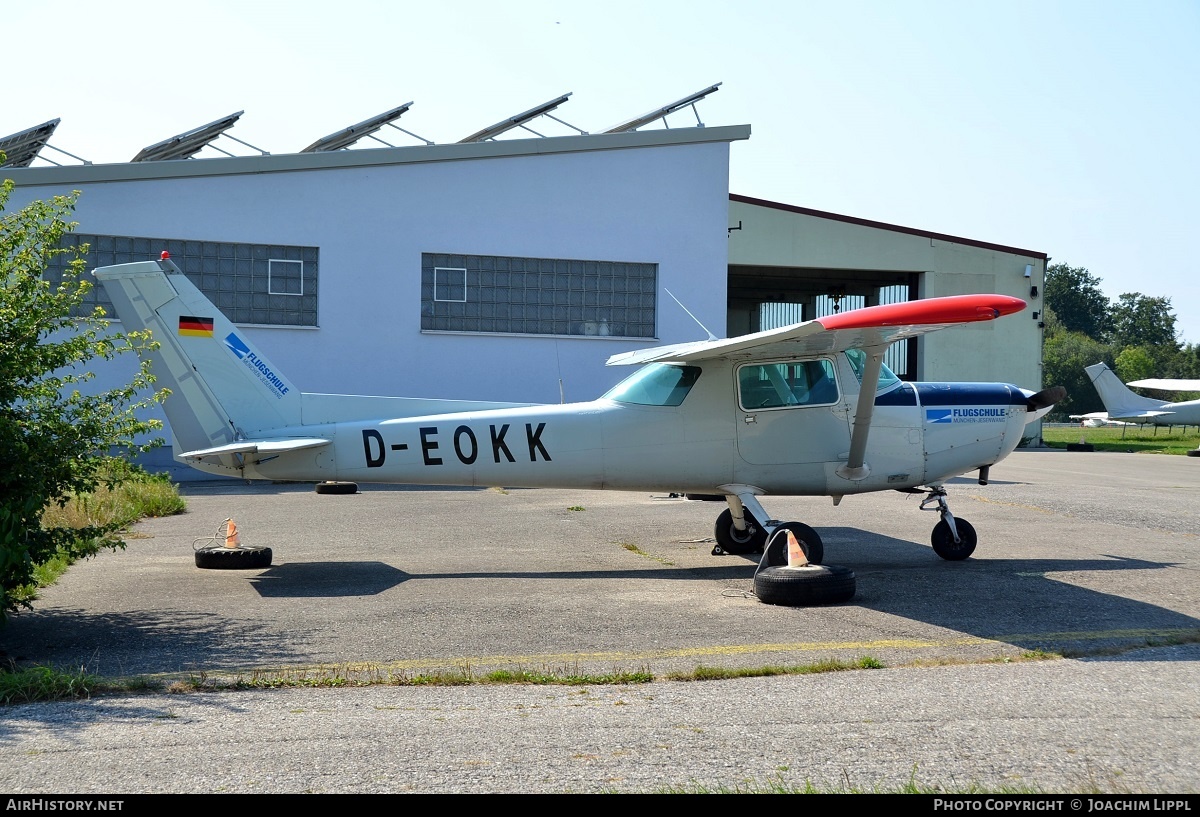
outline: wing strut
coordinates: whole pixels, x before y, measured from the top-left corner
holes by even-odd
[[[883,360],[887,345],[865,347],[866,361],[862,377],[852,433],[848,461],[836,470],[837,475],[849,480],[862,480],[870,474],[870,468],[865,462],[865,453],[873,412],[876,392],[881,372]]]

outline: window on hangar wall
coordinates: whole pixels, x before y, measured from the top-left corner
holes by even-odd
[[[422,257],[422,330],[489,333],[655,338],[657,264],[607,261],[424,253]]]
[[[61,247],[89,246],[84,258],[89,270],[96,267],[158,259],[164,249],[185,274],[233,323],[273,326],[317,326],[317,289],[319,250],[315,247],[254,244],[72,233],[63,239]],[[86,313],[99,304],[111,315],[114,311],[102,287],[96,287],[88,294],[82,308]],[[54,256],[48,265],[47,276],[52,281],[61,280],[62,272],[73,256],[66,253]]]

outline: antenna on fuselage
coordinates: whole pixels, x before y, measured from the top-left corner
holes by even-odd
[[[702,323],[679,300],[668,290],[664,287],[664,291],[695,321],[706,333],[708,335],[707,340],[718,340],[718,338]]]

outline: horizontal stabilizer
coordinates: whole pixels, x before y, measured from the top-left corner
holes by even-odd
[[[217,457],[224,455],[249,453],[267,455],[276,455],[293,451],[314,448],[329,444],[332,440],[321,438],[286,438],[271,440],[252,440],[240,441],[206,449],[195,450],[182,453],[178,457],[184,460],[198,460],[209,457]]]
[[[1171,416],[1174,412],[1169,411],[1151,410],[1142,412],[1130,413],[1108,413],[1111,419],[1135,422],[1140,420],[1148,422],[1156,419]]]

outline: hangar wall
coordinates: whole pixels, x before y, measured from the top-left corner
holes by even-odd
[[[747,125],[467,144],[344,151],[334,153],[4,170],[18,184],[9,206],[81,189],[76,215],[80,233],[316,247],[321,255],[317,328],[249,326],[245,334],[304,391],[554,403],[595,398],[630,372],[623,367],[604,367],[609,355],[646,346],[703,338],[700,328],[662,290],[685,294],[687,307],[715,332],[724,332],[729,142],[750,136]],[[421,330],[421,268],[426,252],[628,262],[657,265],[656,338],[434,332]],[[102,384],[130,376],[132,359],[97,374]]]
[[[729,217],[731,226],[740,224],[742,229],[730,231],[729,265],[781,269],[794,275],[811,277],[814,281],[835,284],[840,274],[868,272],[915,274],[919,283],[915,298],[988,292],[1020,297],[1029,304],[1024,311],[996,321],[955,327],[919,337],[915,379],[930,381],[1000,381],[1035,390],[1041,389],[1042,334],[1041,313],[1046,254],[732,195]]]

